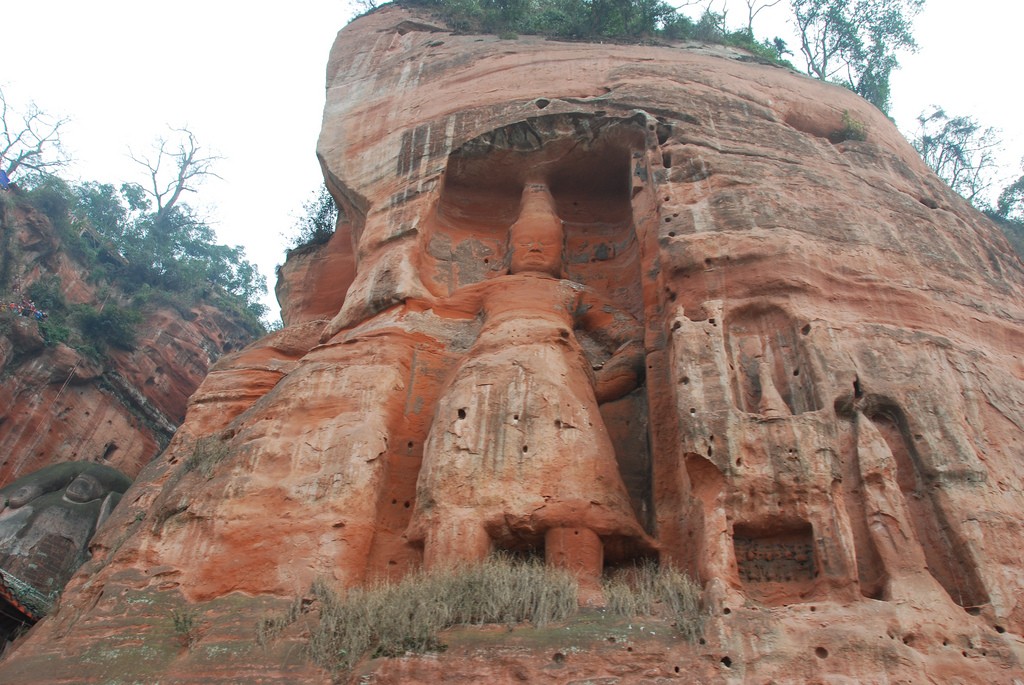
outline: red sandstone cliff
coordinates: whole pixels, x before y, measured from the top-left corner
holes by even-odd
[[[1024,267],[994,227],[933,176],[883,115],[850,92],[717,48],[589,45],[449,34],[391,6],[358,20],[341,33],[329,60],[324,125],[318,148],[329,186],[349,220],[329,244],[283,271],[287,328],[219,361],[191,400],[184,425],[162,457],[148,466],[93,543],[93,558],[71,582],[60,605],[0,667],[0,679],[42,682],[318,682],[331,677],[302,659],[298,632],[266,648],[255,643],[256,623],[304,594],[317,576],[343,586],[402,575],[427,559],[467,553],[450,542],[452,531],[469,531],[476,547],[579,554],[559,531],[582,531],[606,560],[650,553],[622,521],[644,525],[663,564],[678,564],[701,582],[709,618],[700,644],[685,643],[660,623],[493,638],[485,631],[452,633],[446,654],[374,660],[361,670],[367,682],[847,682],[1016,683],[1024,680],[1021,445],[1024,440]],[[569,310],[549,280],[516,303],[501,294],[529,292],[516,276],[509,228],[520,218],[523,187],[544,187],[564,228],[563,288],[606,300],[607,307]],[[627,313],[643,327],[640,387],[594,412],[577,360],[586,359],[598,385],[612,360],[598,314]],[[614,453],[633,512],[581,512],[572,493],[596,484],[574,463],[551,476],[572,431],[593,432],[601,422],[608,434],[589,449]],[[476,478],[467,470],[457,488],[428,475],[463,460],[476,454],[507,487],[489,490],[479,509],[468,505]],[[175,636],[170,614],[193,611],[196,641],[188,647]],[[523,500],[553,492],[561,508],[541,516],[523,510]],[[867,125],[867,141],[836,142],[845,115]],[[614,477],[600,471],[605,502],[619,501]],[[563,387],[539,373],[536,359],[550,359]],[[546,321],[542,329],[522,320],[524,310]]]
[[[166,446],[185,413],[187,400],[204,378],[210,365],[225,353],[243,346],[253,337],[234,316],[209,305],[200,303],[185,313],[166,305],[147,306],[137,327],[139,334],[133,350],[111,349],[103,362],[81,353],[62,343],[46,344],[36,319],[7,314],[0,342],[0,455],[0,486],[45,466],[70,461],[93,461],[114,467],[132,478]],[[4,245],[3,264],[6,295],[13,298],[12,282],[24,290],[41,278],[56,277],[68,304],[124,304],[128,299],[111,284],[93,277],[63,246],[48,218],[11,194],[0,206],[0,228]]]

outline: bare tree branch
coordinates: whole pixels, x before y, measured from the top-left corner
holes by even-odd
[[[766,2],[763,0],[745,0],[748,10],[748,21],[747,30],[750,35],[753,36],[753,23],[755,18],[762,10],[773,7],[779,4],[783,0],[773,0],[770,2]]]
[[[71,160],[61,147],[60,129],[68,123],[68,118],[54,119],[41,110],[32,102],[24,112],[17,112],[10,106],[4,93],[0,89],[0,166],[10,178],[23,167],[44,174],[66,166]]]
[[[172,210],[184,192],[195,192],[198,185],[206,177],[220,178],[212,169],[214,163],[222,158],[216,155],[203,155],[195,135],[186,127],[171,129],[176,139],[159,138],[154,145],[154,155],[136,155],[129,150],[132,160],[145,168],[149,177],[149,186],[144,190],[156,203],[156,216],[157,222]],[[169,172],[166,167],[169,163],[175,168]]]

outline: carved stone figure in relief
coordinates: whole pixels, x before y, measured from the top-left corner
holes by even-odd
[[[423,542],[427,568],[480,559],[496,548],[515,550],[543,548],[548,564],[566,567],[585,580],[599,577],[606,549],[653,547],[636,518],[617,466],[614,450],[598,409],[600,403],[620,398],[638,386],[643,373],[642,329],[636,320],[584,286],[562,278],[563,228],[547,185],[530,183],[523,190],[518,218],[510,229],[510,273],[468,286],[433,304],[440,316],[481,317],[480,334],[443,389],[425,447],[409,539]],[[573,330],[582,328],[612,352],[606,363],[593,370]]]

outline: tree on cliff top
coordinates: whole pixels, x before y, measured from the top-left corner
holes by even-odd
[[[175,141],[158,140],[150,157],[135,157],[146,169],[147,185],[124,183],[118,188],[113,185],[93,182],[71,185],[54,176],[43,178],[23,198],[49,216],[68,247],[86,262],[94,277],[117,282],[123,290],[136,293],[137,303],[154,296],[180,308],[186,314],[194,304],[203,301],[239,313],[254,336],[265,332],[265,326],[260,320],[267,310],[260,300],[266,291],[265,278],[245,257],[243,247],[219,245],[215,232],[183,199],[206,176],[213,175],[210,165],[215,157],[203,155],[194,135],[184,130]]]
[[[800,50],[806,61],[807,73],[817,78],[846,86],[887,113],[889,105],[889,82],[892,71],[898,66],[896,51],[917,49],[911,30],[912,22],[923,7],[925,0],[789,0],[800,39]]]
[[[931,112],[923,112],[917,118],[920,130],[911,142],[928,166],[955,191],[977,207],[984,203],[984,194],[996,183],[993,174],[997,166],[995,154],[1000,145],[998,133],[993,127],[983,128],[972,116],[949,116],[941,107],[933,107]]]
[[[30,104],[26,110],[20,112],[10,105],[6,96],[0,87],[0,168],[12,180],[16,173],[30,172],[39,175],[49,174],[67,165],[70,160],[61,147],[60,133],[62,128],[69,119],[52,117],[41,110],[34,104]]]

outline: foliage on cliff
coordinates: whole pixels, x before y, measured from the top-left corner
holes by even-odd
[[[60,249],[79,264],[96,288],[101,301],[91,304],[69,304],[64,297],[65,287],[56,273],[44,273],[21,284],[11,263],[17,259],[8,249],[0,279],[0,291],[7,302],[32,304],[45,318],[38,319],[39,329],[48,344],[66,343],[96,359],[104,357],[108,348],[134,349],[142,307],[151,302],[172,306],[188,317],[194,305],[205,302],[232,313],[249,336],[257,337],[266,331],[260,317],[265,311],[258,298],[265,290],[264,279],[245,258],[242,248],[217,245],[213,231],[187,205],[179,204],[161,216],[151,211],[140,187],[125,183],[119,190],[112,185],[90,182],[71,184],[53,176],[37,178],[29,189],[3,193],[2,202],[16,208],[39,211],[50,220]]]
[[[787,64],[783,59],[788,52],[782,39],[760,42],[755,40],[752,29],[728,30],[724,14],[713,12],[709,5],[696,21],[662,0],[405,0],[405,5],[427,7],[455,31],[489,33],[509,38],[517,34],[541,35],[567,39],[637,41],[661,38],[673,40],[693,40],[737,46],[748,50],[770,61]]]
[[[289,238],[290,246],[289,253],[302,251],[326,243],[334,233],[338,219],[339,211],[338,207],[326,186],[320,186],[319,190],[314,192],[312,198],[303,203],[302,214],[293,226]]]

